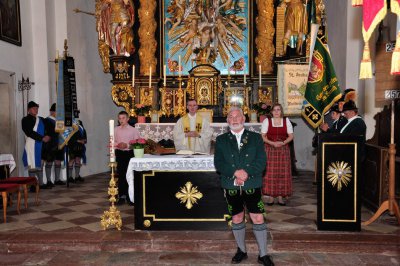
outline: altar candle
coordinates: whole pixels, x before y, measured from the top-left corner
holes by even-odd
[[[152,68],[150,65],[149,72],[149,88],[151,88],[152,74]]]
[[[179,54],[178,59],[178,69],[179,77],[181,77],[181,57]]]
[[[262,84],[262,80],[261,79],[262,75],[262,71],[261,64],[259,64],[259,85],[261,88]]]
[[[133,65],[132,68],[132,87],[134,87],[135,79],[135,65]]]
[[[228,77],[230,77],[230,62],[229,58],[227,63],[228,69]]]
[[[165,63],[163,68],[164,70],[164,83],[163,84],[165,88],[166,86],[166,66]]]
[[[115,157],[114,138],[114,120],[109,120],[109,126],[110,136],[109,141],[110,151],[109,149],[110,157],[110,162],[115,162],[116,158]]]
[[[246,84],[246,65],[244,62],[243,73],[244,84]]]
[[[59,59],[59,50],[56,50],[56,59]]]

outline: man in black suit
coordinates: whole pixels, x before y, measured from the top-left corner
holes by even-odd
[[[366,157],[365,151],[366,133],[366,125],[364,121],[358,114],[358,108],[357,108],[355,103],[351,100],[350,100],[344,104],[342,112],[343,112],[344,116],[348,121],[346,125],[344,125],[340,132],[342,134],[356,135],[360,135],[363,137],[363,141],[361,146],[360,149],[360,156],[361,162],[365,162],[364,161]]]
[[[347,120],[343,115],[342,117],[341,112],[339,109],[339,105],[340,104],[336,103],[330,108],[329,113],[331,118],[333,122],[331,126],[328,125],[328,123],[323,123],[320,127],[320,128],[323,132],[332,133],[340,133],[340,130],[347,124]]]

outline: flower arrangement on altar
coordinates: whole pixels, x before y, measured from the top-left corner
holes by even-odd
[[[134,107],[135,113],[139,116],[143,116],[148,115],[149,112],[151,108],[151,106],[142,104],[135,104],[135,109]]]
[[[132,149],[143,149],[145,148],[147,144],[147,140],[142,138],[137,138],[139,139],[130,140],[129,143]]]
[[[258,116],[263,115],[269,115],[271,110],[271,106],[264,103],[256,103],[258,104],[254,104],[253,107],[254,110],[258,112],[257,113]]]

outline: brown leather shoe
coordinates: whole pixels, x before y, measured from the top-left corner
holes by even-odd
[[[270,256],[268,255],[266,255],[262,257],[258,256],[258,263],[263,264],[265,266],[274,266],[274,264]]]
[[[248,257],[246,252],[242,252],[240,248],[237,248],[237,252],[236,253],[232,259],[232,264],[237,264],[241,262],[243,260],[247,259]]]

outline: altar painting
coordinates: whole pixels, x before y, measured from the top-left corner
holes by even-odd
[[[180,60],[182,74],[187,75],[189,70],[196,65],[203,64],[211,64],[215,67],[220,70],[222,75],[228,75],[228,68],[231,74],[241,75],[249,73],[249,28],[250,9],[248,0],[207,0],[203,1],[193,0],[167,0],[163,2],[163,13],[164,32],[163,36],[164,46],[164,62],[167,66],[167,75],[178,75],[179,69],[178,65]]]

